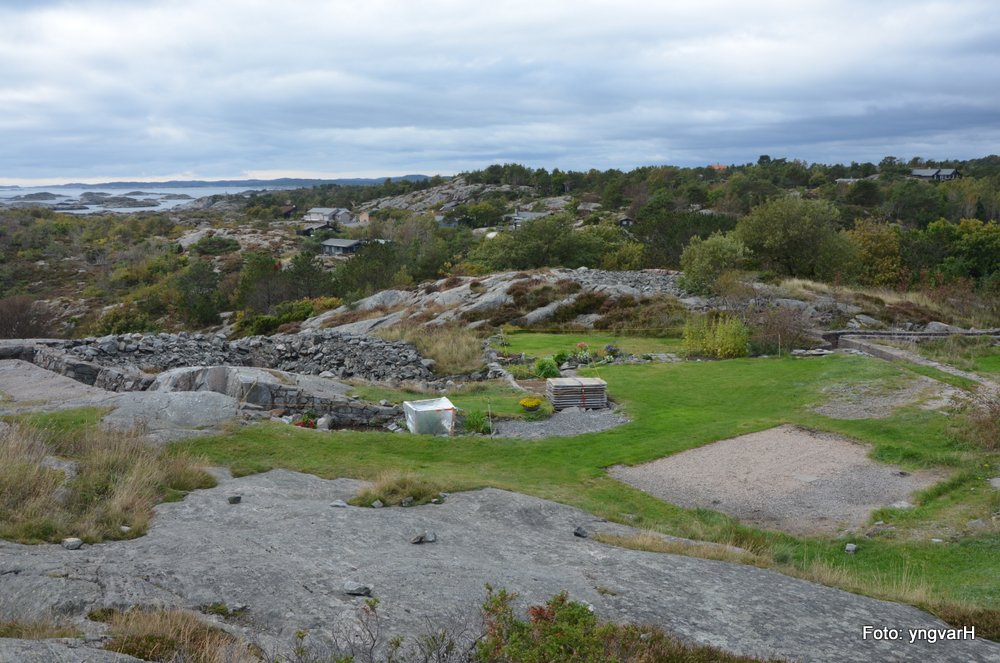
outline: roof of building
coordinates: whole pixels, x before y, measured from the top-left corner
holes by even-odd
[[[361,243],[360,240],[352,239],[338,239],[337,238],[324,240],[321,244],[327,246],[345,248],[349,248],[357,245]]]
[[[943,177],[954,176],[959,171],[954,168],[920,168],[920,169],[911,169],[911,175],[917,177],[928,177],[943,176]]]

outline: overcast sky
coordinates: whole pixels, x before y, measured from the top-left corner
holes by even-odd
[[[468,0],[162,0],[0,0],[0,183],[304,176],[380,176],[412,173],[449,174],[505,161],[552,169],[629,168],[651,164],[698,165],[755,161],[760,154],[819,162],[879,161],[882,157],[969,158],[1000,152],[1000,7],[996,0],[836,0],[726,0],[507,0],[481,3]]]

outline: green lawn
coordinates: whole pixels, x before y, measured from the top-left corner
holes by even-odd
[[[602,349],[609,344],[620,348],[624,353],[639,355],[650,353],[678,353],[681,349],[681,338],[674,338],[619,336],[603,333],[589,333],[585,332],[560,334],[529,332],[517,332],[504,335],[509,345],[506,350],[511,353],[523,353],[538,358],[551,356],[560,351],[571,352],[576,351],[576,345],[581,342],[587,343],[592,353]]]
[[[799,538],[743,526],[721,513],[678,508],[607,477],[605,467],[619,463],[636,464],[729,437],[788,423],[843,433],[873,443],[873,457],[909,467],[947,466],[954,469],[958,478],[926,493],[915,511],[885,510],[879,518],[910,528],[947,516],[956,502],[985,518],[1000,505],[984,492],[974,493],[995,470],[996,459],[976,455],[949,437],[950,417],[914,409],[880,420],[833,420],[811,412],[809,406],[822,400],[821,388],[833,384],[898,379],[907,368],[861,357],[839,355],[806,360],[782,358],[602,367],[599,374],[608,381],[611,397],[625,405],[632,423],[604,433],[539,441],[474,438],[439,438],[356,432],[329,434],[273,424],[249,427],[229,436],[197,439],[182,445],[241,474],[282,466],[331,478],[343,476],[371,478],[389,468],[412,472],[456,490],[493,486],[570,504],[605,518],[680,536],[732,543],[802,568],[818,561],[848,572],[856,586],[903,582],[916,576],[929,587],[934,598],[974,602],[981,606],[1000,607],[1000,537],[987,535],[948,545],[880,539],[860,539],[865,554],[843,555],[844,540]],[[533,347],[563,348],[563,337],[544,340],[533,334]]]
[[[518,404],[519,400],[529,394],[514,390],[508,384],[496,382],[480,382],[449,391],[446,395],[456,407],[466,412],[479,411],[501,417],[524,417],[526,414]],[[377,402],[384,399],[397,404],[407,400],[419,400],[439,397],[443,394],[435,392],[427,392],[414,389],[394,389],[368,384],[362,384],[355,387],[352,394],[357,397],[373,402]],[[549,415],[552,411],[551,405],[543,399],[543,407],[538,411]]]

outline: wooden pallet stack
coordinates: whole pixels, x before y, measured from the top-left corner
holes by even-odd
[[[598,378],[550,378],[546,380],[546,394],[556,411],[571,407],[578,407],[588,409],[597,409],[606,408],[608,404],[605,381]]]

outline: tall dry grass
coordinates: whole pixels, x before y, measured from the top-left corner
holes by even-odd
[[[220,628],[207,624],[195,613],[183,610],[168,610],[148,611],[134,609],[124,612],[111,611],[106,616],[111,639],[104,649],[149,661],[197,663],[259,663],[262,659],[260,651]]]
[[[481,333],[461,326],[446,325],[428,326],[409,324],[399,324],[388,328],[376,330],[375,334],[386,340],[399,340],[412,343],[421,355],[435,361],[434,372],[440,375],[454,375],[472,372],[481,368],[483,364],[483,337]]]
[[[69,536],[76,536],[90,542],[140,535],[148,528],[154,506],[159,502],[194,489],[212,487],[216,482],[196,459],[149,446],[137,435],[129,433],[111,433],[95,430],[82,431],[68,444],[61,444],[57,435],[19,425],[0,428],[0,537],[27,543],[54,542]],[[57,456],[75,467],[75,477],[55,467],[52,461]],[[131,529],[127,533],[122,531],[123,525]]]
[[[39,640],[55,638],[64,638],[81,637],[82,633],[75,627],[53,620],[46,619],[26,621],[14,619],[7,619],[0,617],[0,638],[10,638],[34,640]]]
[[[351,500],[352,504],[364,506],[369,506],[378,499],[385,505],[398,505],[406,497],[413,498],[413,504],[423,504],[440,495],[442,486],[434,482],[426,480],[411,472],[403,472],[396,470],[388,470],[380,473],[372,483],[361,490],[356,497]]]
[[[970,328],[990,328],[1000,326],[1000,300],[993,296],[975,291],[968,282],[961,281],[949,284],[922,287],[903,291],[886,288],[872,288],[831,284],[799,278],[788,278],[779,283],[779,288],[791,297],[809,300],[818,294],[827,294],[842,302],[853,303],[874,314],[883,313],[887,315],[929,321],[933,319]]]

